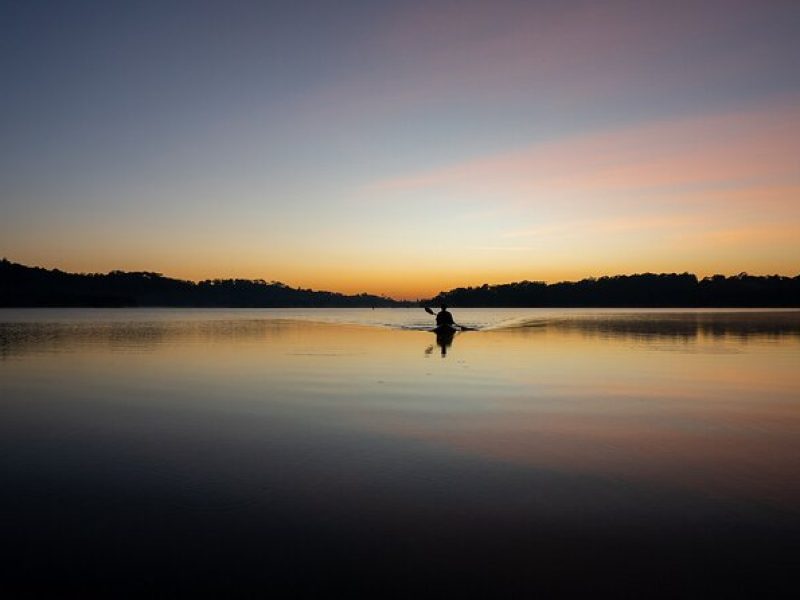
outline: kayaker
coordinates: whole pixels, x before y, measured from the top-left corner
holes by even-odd
[[[454,320],[452,315],[447,309],[446,305],[442,304],[440,307],[440,311],[436,314],[436,321],[437,327],[444,326],[454,326]]]

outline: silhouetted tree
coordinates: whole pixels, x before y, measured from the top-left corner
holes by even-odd
[[[367,307],[410,306],[410,302],[398,302],[384,296],[364,294],[350,295],[290,287],[282,282],[259,279],[217,279],[194,282],[169,278],[157,272],[127,272],[116,270],[106,274],[74,274],[21,265],[2,259],[0,263],[0,306],[185,306],[208,307]],[[645,274],[609,276],[549,284],[539,281],[524,281],[506,284],[456,288],[418,303],[422,305],[445,303],[452,306],[469,307],[793,307],[800,306],[800,276],[755,276],[743,273],[733,276],[716,275],[699,280],[693,273]]]
[[[553,284],[525,281],[515,283],[458,288],[442,293],[431,299],[419,301],[421,305],[444,303],[451,306],[472,307],[713,307],[800,307],[800,277],[770,276],[754,276],[743,273],[730,277],[717,275],[699,280],[694,274],[663,274],[643,273],[645,274],[610,276],[586,279],[576,282],[561,282]]]
[[[16,264],[4,259],[0,263],[0,306],[101,306],[105,307],[126,306],[261,307],[378,307],[408,305],[380,296],[366,294],[348,295],[330,292],[294,289],[283,283],[275,281],[268,283],[262,279],[218,279],[194,282],[169,278],[154,272],[127,272],[116,270],[106,274],[73,274]]]

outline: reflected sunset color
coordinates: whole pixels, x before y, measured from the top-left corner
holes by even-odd
[[[421,581],[454,589],[486,584],[495,590],[602,589],[667,591],[764,589],[762,580],[784,581],[800,525],[800,403],[800,313],[793,311],[460,310],[456,318],[481,329],[454,334],[443,356],[432,332],[419,330],[426,316],[421,310],[72,310],[0,310],[0,392],[3,398],[2,461],[9,491],[2,500],[3,513],[16,515],[5,536],[16,548],[15,573],[24,579],[44,560],[49,569],[35,574],[40,585],[66,589],[81,582],[128,581],[134,590],[171,585],[217,589],[233,574],[243,587],[271,585],[304,593],[338,588],[359,594],[391,582],[393,592],[406,593]],[[613,567],[623,560],[634,574],[621,580]],[[587,579],[573,579],[577,568]]]

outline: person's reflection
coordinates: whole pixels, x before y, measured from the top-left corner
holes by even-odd
[[[436,346],[440,347],[441,356],[446,357],[448,348],[452,345],[456,330],[448,327],[446,328],[442,328],[435,330],[436,338]],[[432,345],[426,349],[425,354],[429,355],[432,353],[434,346]]]

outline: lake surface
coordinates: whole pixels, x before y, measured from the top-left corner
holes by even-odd
[[[348,310],[0,309],[0,459],[3,481],[0,509],[5,550],[2,589],[31,592],[206,591],[315,595],[426,596],[470,591],[482,594],[615,591],[619,594],[705,596],[774,596],[796,576],[800,544],[800,311],[454,309],[457,322],[480,329],[441,339],[425,329],[433,319],[418,309]]]

